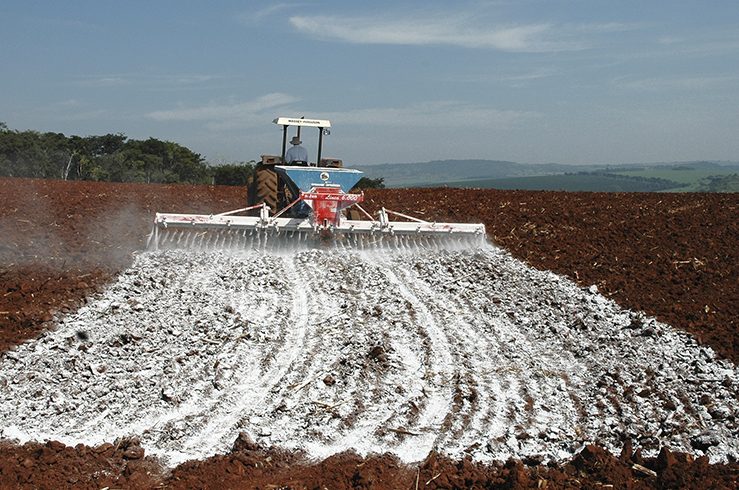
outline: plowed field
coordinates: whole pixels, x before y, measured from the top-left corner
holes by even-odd
[[[386,254],[306,251],[285,255],[162,252],[131,254],[142,248],[154,211],[217,212],[242,206],[243,190],[234,188],[74,183],[0,179],[0,294],[3,347],[0,376],[0,417],[4,438],[55,443],[1,446],[0,484],[20,486],[200,486],[322,488],[465,488],[507,484],[515,488],[614,485],[621,486],[735,486],[737,473],[736,369],[737,251],[737,195],[586,194],[440,190],[368,192],[369,209],[382,205],[431,219],[485,222],[490,237],[514,256],[493,245],[476,250]]]

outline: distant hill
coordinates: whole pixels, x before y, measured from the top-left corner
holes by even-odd
[[[393,163],[356,167],[361,170],[370,178],[384,177],[386,186],[391,187],[417,187],[435,185],[444,185],[450,182],[478,181],[484,179],[492,179],[556,174],[584,170],[596,170],[598,166],[588,166],[578,167],[570,165],[556,164],[523,164],[506,161],[478,160],[447,160],[421,163],[409,163],[401,164]]]
[[[656,191],[668,191],[672,192],[687,191],[725,190],[734,188],[730,185],[706,185],[707,181],[739,172],[739,162],[717,162],[709,161],[685,162],[635,163],[611,165],[597,164],[590,165],[542,164],[523,164],[506,161],[476,160],[448,160],[419,163],[371,165],[359,167],[369,178],[383,178],[387,187],[427,187],[440,186],[540,190],[649,192]]]

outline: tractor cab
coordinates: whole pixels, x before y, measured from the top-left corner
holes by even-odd
[[[336,188],[336,192],[347,193],[361,177],[362,173],[356,170],[344,169],[342,160],[322,157],[323,138],[330,134],[331,121],[327,120],[298,117],[277,117],[272,122],[282,127],[281,155],[261,155],[261,161],[257,165],[253,176],[248,183],[248,206],[265,203],[274,214],[286,210],[285,214],[289,216],[303,218],[310,214],[312,201],[296,202],[302,193],[309,193],[318,188]],[[287,161],[288,141],[302,141],[302,134],[311,132],[314,127],[318,134],[317,156],[313,162],[309,156],[307,161]],[[290,127],[296,130],[291,135]],[[346,206],[340,204],[341,209]]]
[[[274,119],[272,123],[282,126],[282,138],[281,153],[279,156],[273,155],[261,155],[261,164],[268,165],[298,165],[320,167],[339,168],[343,166],[342,160],[333,158],[322,158],[323,137],[330,134],[331,121],[327,120],[313,119],[308,119],[302,117],[279,117]],[[300,141],[302,138],[301,133],[303,128],[316,128],[318,132],[318,137],[317,154],[315,162],[306,161],[304,162],[288,162],[285,160],[287,151],[287,144],[289,140],[289,128],[294,126],[295,130],[294,136]]]

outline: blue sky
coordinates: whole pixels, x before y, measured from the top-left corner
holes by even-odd
[[[349,165],[459,158],[483,158],[535,163],[604,163],[694,160],[739,160],[739,1],[561,0],[377,2],[316,1],[296,2],[133,0],[58,1],[6,0],[0,4],[0,120],[15,128],[84,135],[122,132],[132,138],[152,137],[180,142],[214,162],[257,159],[261,153],[279,153],[280,132],[270,121],[279,114],[332,119],[332,133],[325,141],[324,156],[340,157]],[[312,154],[317,138],[310,131],[303,138]]]

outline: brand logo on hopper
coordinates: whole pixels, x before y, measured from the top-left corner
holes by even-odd
[[[329,173],[327,172],[321,172],[320,177],[320,178],[324,183],[328,181],[330,177]]]

